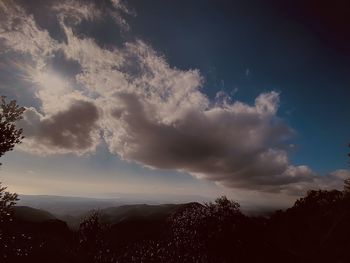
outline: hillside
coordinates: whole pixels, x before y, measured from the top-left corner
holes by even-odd
[[[32,222],[44,222],[50,220],[56,219],[56,217],[50,213],[44,210],[40,209],[36,209],[31,207],[25,206],[15,206],[14,209],[14,219],[19,221]]]

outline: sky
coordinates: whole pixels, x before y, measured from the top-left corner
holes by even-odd
[[[0,0],[0,93],[26,107],[23,119],[18,124],[24,131],[24,142],[2,158],[1,179],[11,190],[24,194],[47,194],[77,196],[110,197],[119,193],[170,194],[213,198],[222,194],[246,204],[288,204],[304,194],[309,189],[342,189],[343,180],[350,176],[347,166],[347,145],[350,140],[350,110],[348,104],[350,96],[350,50],[349,11],[340,0],[328,5],[313,1],[194,1],[77,0],[23,1]]]

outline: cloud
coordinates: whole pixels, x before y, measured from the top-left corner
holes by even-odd
[[[58,15],[62,19],[69,19],[71,24],[80,24],[83,20],[90,21],[96,20],[101,18],[102,16],[102,11],[96,7],[96,5],[92,2],[84,2],[71,0],[69,1],[65,1],[57,2],[57,3],[53,5],[52,9],[55,13],[56,11]]]
[[[19,124],[25,131],[27,139],[22,149],[42,154],[53,153],[68,153],[73,152],[79,154],[83,154],[95,151],[100,139],[100,136],[97,124],[99,117],[99,113],[97,108],[92,102],[84,101],[72,101],[71,106],[64,111],[60,111],[50,116],[44,116],[37,112],[35,108],[28,108],[25,112],[23,120]]]
[[[229,187],[233,187],[271,191],[279,191],[293,183],[313,181],[313,174],[310,169],[304,166],[296,167],[290,165],[284,142],[294,133],[291,129],[276,117],[278,94],[274,92],[261,94],[256,100],[254,107],[237,101],[232,104],[205,108],[195,104],[180,112],[175,119],[171,111],[167,112],[170,116],[164,115],[164,111],[160,114],[161,104],[140,98],[140,95],[125,93],[115,95],[115,104],[119,106],[112,110],[106,130],[111,131],[106,140],[112,152],[118,154],[127,160],[133,160],[153,168],[174,169],[186,172],[200,178],[205,178]]]
[[[126,5],[122,1],[118,0],[104,1],[95,1],[68,0],[64,1],[54,1],[57,2],[53,5],[52,10],[57,13],[60,18],[69,21],[65,21],[76,25],[81,23],[83,20],[88,21],[92,21],[101,20],[105,17],[111,17],[121,30],[127,31],[130,29],[129,25],[125,19],[124,19],[123,15],[134,15],[134,12],[128,9]]]
[[[23,8],[13,2],[15,1],[1,1],[0,10],[0,39],[6,47],[10,50],[25,54],[30,54],[37,67],[40,68],[44,67],[45,62],[43,61],[49,56],[51,56],[57,45],[56,41],[50,37],[48,32],[39,28],[34,19],[33,15],[27,14]]]
[[[26,57],[26,67],[17,65],[24,79],[36,88],[32,93],[33,99],[41,101],[36,107],[28,107],[22,122],[26,138],[21,146],[23,150],[40,154],[58,154],[71,153],[80,154],[93,153],[102,139],[107,143],[110,152],[128,161],[133,161],[154,169],[173,169],[229,187],[270,192],[284,192],[288,194],[297,194],[311,187],[340,187],[340,182],[350,174],[340,170],[325,176],[319,176],[306,165],[294,166],[289,159],[289,141],[295,132],[278,117],[279,94],[273,91],[260,94],[252,105],[235,100],[222,92],[212,101],[201,90],[205,80],[197,69],[184,70],[171,67],[163,56],[142,40],[136,39],[125,43],[119,47],[103,47],[91,37],[77,33],[77,25],[83,21],[98,22],[106,9],[111,10],[109,14],[119,17],[115,22],[121,29],[126,25],[119,11],[128,14],[128,9],[119,1],[103,2],[110,4],[98,5],[94,2],[69,1],[53,2],[52,9],[56,15],[57,22],[65,37],[61,42],[51,36],[46,29],[38,26],[33,16],[12,1],[0,6],[1,12],[10,14],[2,18],[0,38],[8,50],[7,55],[12,52]],[[51,66],[58,65],[71,65],[74,69],[68,74]]]

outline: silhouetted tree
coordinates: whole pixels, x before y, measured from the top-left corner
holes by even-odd
[[[343,196],[342,192],[337,190],[330,190],[332,191],[324,190],[311,190],[307,192],[307,196],[299,199],[297,200],[291,210],[303,211],[304,212],[311,213],[316,210],[322,210],[326,211],[333,206],[337,204],[342,200]]]
[[[17,203],[15,202],[18,201],[18,195],[15,193],[11,193],[7,191],[4,191],[8,188],[1,185],[3,184],[0,181],[0,223],[4,223],[8,222],[12,220],[12,218],[11,216],[13,211],[12,210],[13,206]]]
[[[234,261],[240,257],[242,240],[241,239],[245,217],[240,210],[240,206],[237,202],[227,199],[224,195],[213,202],[207,203],[204,205],[196,204],[192,205],[176,214],[171,218],[172,233],[173,239],[173,248],[177,253],[178,259],[182,262],[215,262]]]
[[[269,226],[267,230],[267,241],[276,252],[291,260],[286,262],[349,262],[349,255],[345,253],[350,246],[350,234],[349,221],[350,217],[348,201],[344,197],[344,193],[337,190],[310,190],[306,196],[297,200],[292,208],[288,209],[284,212],[275,213],[269,221]]]
[[[5,152],[12,150],[16,144],[20,143],[23,138],[22,133],[22,129],[16,129],[15,122],[21,119],[24,111],[24,107],[19,107],[14,100],[7,104],[3,95],[0,98],[0,157],[5,154]],[[2,186],[0,181],[0,223],[5,223],[11,219],[11,209],[15,204],[18,199],[18,195],[17,194],[6,191],[6,187]]]
[[[105,239],[108,226],[101,222],[101,215],[99,211],[92,211],[92,213],[82,220],[79,227],[78,234],[79,241],[78,256],[80,261],[86,263],[93,263],[114,262],[114,253],[110,250],[108,245]]]
[[[350,178],[348,178],[344,180],[344,193],[346,196],[350,196]]]
[[[14,146],[19,143],[20,143],[23,138],[22,133],[22,129],[17,129],[15,122],[21,119],[23,113],[25,109],[17,105],[15,99],[8,103],[7,104],[4,96],[1,96],[0,99],[0,157],[5,154],[5,152],[13,150]]]
[[[0,250],[1,258],[4,260],[12,256],[22,255],[24,251],[18,248],[17,236],[9,231],[9,227],[13,220],[13,207],[19,199],[17,194],[6,191],[7,187],[3,186],[0,181]],[[8,103],[7,104],[4,96],[0,96],[0,157],[4,155],[7,151],[11,151],[16,144],[20,143],[23,138],[22,133],[22,129],[17,129],[15,123],[17,121],[21,119],[24,111],[24,107],[19,107],[14,100]]]
[[[344,191],[343,191],[346,197],[350,197],[350,178],[348,178],[344,180]],[[348,157],[350,158],[350,152],[349,154],[348,152]],[[350,149],[350,144],[348,146]],[[349,158],[349,163],[350,161],[350,160]]]
[[[17,194],[6,191],[7,188],[0,183],[0,259],[5,260],[10,257],[15,256],[17,252],[22,252],[17,250],[16,243],[16,237],[13,233],[9,232],[9,226],[13,220],[13,207],[18,199],[18,195]]]

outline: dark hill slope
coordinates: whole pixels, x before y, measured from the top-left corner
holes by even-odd
[[[44,210],[32,208],[33,207],[23,206],[15,206],[14,209],[14,219],[19,221],[32,222],[42,222],[55,219],[57,218],[50,213]]]

